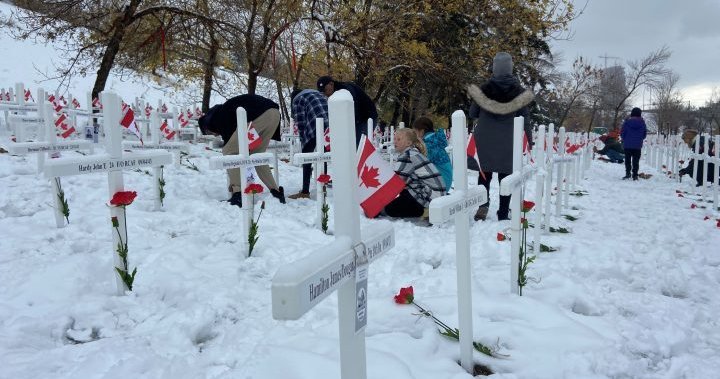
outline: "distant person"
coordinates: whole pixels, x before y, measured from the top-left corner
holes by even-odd
[[[446,189],[450,189],[452,185],[452,166],[450,158],[445,149],[448,145],[447,139],[444,132],[435,130],[432,120],[427,117],[420,117],[414,121],[412,127],[421,141],[425,144],[427,151],[427,157],[436,167],[443,177]]]
[[[625,153],[625,163],[626,175],[621,179],[625,180],[630,178],[632,173],[632,179],[636,181],[638,178],[639,163],[643,142],[647,134],[647,127],[642,117],[640,108],[635,107],[631,111],[630,117],[623,122],[621,132],[621,136]]]
[[[316,118],[322,118],[324,121],[324,128],[328,129],[328,108],[327,99],[321,92],[311,89],[299,90],[295,89],[291,95],[291,115],[298,128],[301,145],[301,151],[304,153],[314,152],[316,149]],[[312,164],[302,164],[302,188],[298,193],[288,196],[293,199],[310,198],[310,180],[312,173]]]
[[[384,213],[389,216],[402,218],[409,217],[421,217],[432,199],[443,195],[446,190],[442,177],[435,166],[428,160],[424,143],[418,138],[416,133],[410,128],[396,129],[394,139],[395,151],[399,152],[397,160],[398,168],[394,171],[405,181],[406,186],[396,198],[385,206]]]
[[[702,180],[704,173],[704,169],[705,163],[703,159],[697,160],[693,158],[689,160],[687,166],[679,171],[680,177],[688,175],[696,180],[696,186],[702,186]],[[696,145],[698,145],[699,154],[704,154],[705,140],[706,136],[699,136],[697,130],[693,129],[686,129],[681,136],[683,140],[692,151],[694,154]],[[708,171],[706,177],[706,182],[714,182],[715,176],[715,167],[714,163],[708,163]],[[708,140],[709,154],[711,156],[715,156],[715,150],[716,146],[712,140]],[[695,176],[694,168],[697,164],[697,175]]]
[[[237,155],[239,151],[236,110],[240,107],[246,110],[248,124],[251,123],[262,139],[260,146],[250,152],[250,154],[264,152],[273,136],[279,128],[280,120],[279,105],[273,101],[258,95],[245,94],[231,98],[224,103],[215,105],[197,121],[202,133],[220,135],[224,143],[222,150],[223,155]],[[280,203],[285,203],[284,189],[276,183],[269,165],[255,166],[259,178],[270,191],[272,196],[279,199]],[[227,169],[230,184],[229,191],[233,194],[228,201],[233,205],[242,206],[241,198],[243,189],[241,187],[240,168]]]
[[[599,136],[600,141],[604,143],[604,147],[599,150],[595,147],[593,147],[593,151],[598,154],[607,156],[611,163],[624,163],[624,150],[621,143],[614,138],[607,135]]]
[[[468,87],[468,93],[477,106],[473,108],[473,112],[477,112],[477,123],[473,131],[478,156],[483,175],[479,176],[478,183],[484,186],[488,195],[488,202],[480,206],[475,215],[475,220],[485,220],[488,212],[490,201],[489,192],[490,182],[493,176],[493,172],[497,173],[499,182],[507,176],[512,173],[513,135],[514,118],[520,116],[524,117],[524,129],[529,141],[532,141],[532,132],[530,125],[528,106],[534,99],[534,95],[531,90],[523,88],[518,80],[513,74],[513,64],[512,57],[507,52],[499,52],[494,56],[491,78],[480,87],[472,84]],[[498,220],[509,220],[510,195],[500,196],[499,207],[497,214]]]
[[[359,143],[362,134],[367,134],[367,125],[368,119],[372,119],[373,127],[377,126],[378,114],[375,104],[365,91],[354,83],[350,82],[342,82],[336,81],[330,76],[321,76],[317,82],[317,89],[328,97],[338,90],[344,89],[350,92],[354,102],[355,129],[356,139],[356,148]]]

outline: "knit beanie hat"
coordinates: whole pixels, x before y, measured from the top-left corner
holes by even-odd
[[[510,54],[506,52],[500,52],[495,55],[493,60],[492,75],[496,77],[504,75],[511,75],[513,71],[513,63],[512,58]]]
[[[632,109],[631,112],[630,116],[633,117],[641,117],[641,109],[636,107]]]

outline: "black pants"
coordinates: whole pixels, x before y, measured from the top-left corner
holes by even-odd
[[[302,187],[301,192],[305,193],[309,193],[310,179],[312,175],[312,164],[302,164]],[[313,139],[306,144],[302,146],[302,153],[310,153],[315,151],[315,147],[316,143],[315,139]]]
[[[424,207],[416,201],[414,197],[405,189],[403,189],[399,196],[385,206],[384,211],[388,216],[401,218],[408,217],[419,217],[423,215],[424,211]]]
[[[625,161],[626,177],[628,177],[632,174],[632,178],[637,178],[638,174],[639,166],[639,162],[641,155],[641,149],[633,149],[625,148]]]
[[[485,179],[483,179],[483,175],[478,176],[478,184],[484,186],[487,194],[488,202],[481,206],[489,206],[490,202],[489,190],[490,186],[493,176],[493,172],[483,172]],[[498,212],[498,216],[503,216],[503,218],[506,218],[509,212],[509,207],[511,196],[500,196],[500,202]],[[498,183],[499,183],[510,174],[498,173]]]

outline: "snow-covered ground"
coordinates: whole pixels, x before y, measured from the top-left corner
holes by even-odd
[[[275,271],[334,239],[313,227],[314,200],[289,200],[285,206],[263,193],[267,206],[260,220],[260,239],[251,258],[240,256],[239,209],[221,201],[227,199],[225,173],[208,169],[208,158],[221,153],[193,144],[189,158],[201,171],[173,166],[165,168],[166,196],[164,211],[153,212],[153,179],[143,172],[130,171],[125,174],[125,189],[138,191],[138,199],[127,208],[130,266],[139,268],[133,293],[116,297],[106,174],[93,174],[63,178],[63,186],[70,205],[70,225],[59,230],[54,226],[50,183],[36,172],[36,157],[0,156],[0,378],[254,378],[339,378],[337,299],[333,294],[296,322],[272,320],[270,288]],[[509,356],[502,360],[475,353],[474,359],[495,371],[494,378],[720,378],[720,231],[717,212],[699,200],[687,182],[676,183],[641,164],[641,170],[655,175],[639,182],[622,181],[623,166],[595,160],[581,185],[588,195],[569,198],[576,221],[553,219],[552,226],[571,228],[572,234],[544,234],[543,243],[559,250],[541,254],[528,272],[536,280],[527,286],[522,297],[509,294],[510,242],[495,239],[510,223],[494,218],[498,188],[493,181],[490,220],[471,224],[471,236],[474,339]],[[438,334],[431,320],[417,316],[414,306],[394,304],[393,297],[402,286],[414,285],[416,300],[449,325],[457,327],[456,266],[452,225],[426,227],[407,221],[361,219],[361,225],[394,225],[397,246],[371,265],[369,281],[369,318],[366,330],[368,377],[429,379],[470,377],[458,366],[458,344]],[[20,70],[32,62],[5,62],[0,69],[1,88],[20,80],[32,83],[37,74]],[[279,179],[289,195],[300,188],[301,169],[281,162]],[[115,82],[118,92],[143,93],[143,83]],[[10,132],[1,124],[0,146],[9,143]],[[52,48],[27,44],[27,51],[52,53]],[[0,52],[15,42],[3,35]],[[528,186],[527,199],[533,199],[532,186]],[[675,190],[691,191],[680,198]]]

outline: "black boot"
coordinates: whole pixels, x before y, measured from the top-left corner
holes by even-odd
[[[497,212],[497,216],[499,221],[508,220],[510,219],[509,214],[509,203],[510,205],[511,196],[500,196],[499,208]]]
[[[623,177],[621,178],[624,180],[630,179],[631,177],[629,173],[627,174]]]
[[[231,205],[236,205],[234,206],[242,207],[242,192],[234,192],[231,197],[228,201]]]
[[[279,200],[281,204],[285,204],[286,203],[285,199],[284,188],[280,185],[277,190],[273,189],[270,189],[270,191],[271,195]]]

